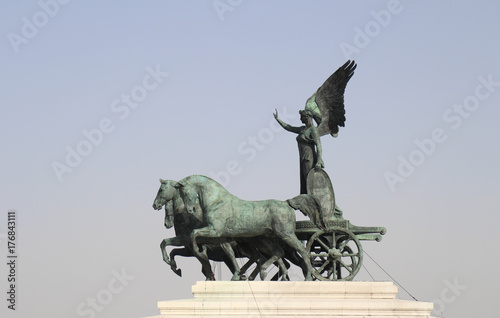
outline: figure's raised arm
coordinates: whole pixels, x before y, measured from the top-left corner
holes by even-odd
[[[292,126],[284,122],[280,119],[278,117],[278,112],[275,108],[275,113],[273,114],[278,123],[286,130],[297,134],[301,132],[303,128],[304,127],[298,127]]]

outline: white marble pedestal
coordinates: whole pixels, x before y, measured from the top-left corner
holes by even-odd
[[[360,318],[371,317],[386,318],[390,317],[411,318],[432,318],[431,313],[433,307],[432,303],[396,299],[397,287],[391,282],[333,282],[318,281],[308,282],[230,281],[210,281],[198,283],[192,287],[193,299],[161,301],[157,304],[161,315],[148,318],[212,317],[229,317],[233,318],[246,317],[264,317],[268,318],[291,317],[341,317]]]

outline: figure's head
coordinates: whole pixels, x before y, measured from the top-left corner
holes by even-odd
[[[307,124],[310,120],[312,124],[313,113],[309,110],[305,109],[307,110],[301,110],[299,111],[300,117],[301,122],[305,124]]]

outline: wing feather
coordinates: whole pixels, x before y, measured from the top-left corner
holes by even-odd
[[[321,124],[317,127],[321,136],[328,134],[328,133],[335,137],[339,131],[339,127],[344,127],[345,123],[344,92],[348,81],[352,77],[357,66],[355,62],[349,60],[329,77],[313,96],[315,95],[315,101],[321,112]]]

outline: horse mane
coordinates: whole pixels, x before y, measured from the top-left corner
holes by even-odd
[[[202,190],[201,184],[202,185],[206,185],[210,187],[211,187],[215,186],[218,190],[218,191],[222,190],[223,193],[232,194],[219,183],[211,178],[203,175],[191,175],[179,181],[178,183],[185,186],[185,185],[189,184],[193,186],[196,186],[198,190]],[[207,184],[210,183],[212,184]]]

